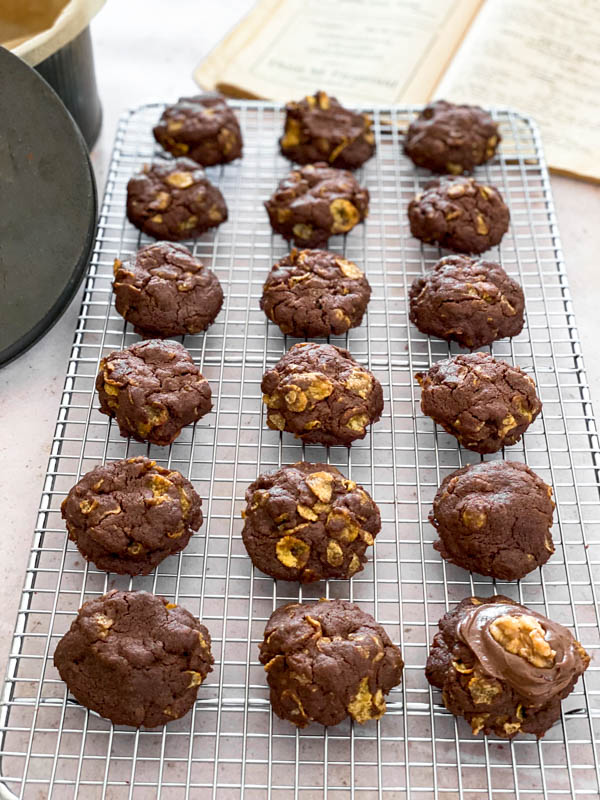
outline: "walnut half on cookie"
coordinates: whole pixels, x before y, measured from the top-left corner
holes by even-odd
[[[342,600],[324,600],[313,604],[292,603],[277,609],[267,622],[259,658],[265,669],[270,690],[270,701],[276,715],[302,728],[314,721],[327,726],[336,725],[348,717],[361,724],[381,718],[386,710],[385,695],[401,682],[403,665],[400,649],[393,644],[384,629],[374,618],[352,603]]]
[[[540,739],[560,716],[561,700],[569,695],[581,674],[587,669],[591,658],[565,627],[502,595],[488,598],[471,597],[464,600],[439,621],[439,631],[434,638],[426,666],[426,676],[431,684],[441,689],[444,704],[451,713],[466,718],[475,734],[482,732],[512,739],[518,732],[534,734]]]
[[[365,552],[381,528],[380,512],[367,492],[353,481],[347,479],[334,467],[319,463],[300,462],[260,476],[246,490],[246,507],[242,514],[245,520],[242,538],[253,564],[260,570],[276,579],[306,583],[329,578],[347,579],[362,569],[366,560]]]
[[[267,424],[271,429],[290,432],[305,442],[349,446],[356,438],[364,438],[368,426],[379,420],[383,409],[383,394],[381,385],[374,375],[352,359],[349,352],[329,344],[300,343],[293,346],[276,365],[265,373],[262,382],[263,401],[267,408]]]

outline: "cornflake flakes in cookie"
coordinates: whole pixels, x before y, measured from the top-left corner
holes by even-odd
[[[242,156],[242,135],[236,115],[223,97],[216,93],[207,93],[199,96],[181,98],[175,103],[166,107],[158,123],[153,130],[155,139],[166,150],[176,156],[187,156],[203,166],[210,166],[230,162]]]
[[[165,446],[171,444],[180,433],[183,427],[196,421],[209,412],[212,407],[210,387],[186,349],[177,342],[152,339],[140,343],[136,343],[121,351],[115,351],[102,360],[96,382],[101,412],[116,419],[122,436]]]
[[[520,733],[529,733],[541,738],[560,717],[561,700],[569,695],[578,679],[589,665],[590,657],[565,627],[502,595],[486,598],[468,597],[439,621],[439,631],[434,638],[426,666],[426,676],[430,683],[441,690],[444,704],[453,715],[465,717],[475,734],[480,732],[510,739]]]
[[[445,478],[437,492],[429,518],[440,538],[433,545],[444,558],[465,569],[502,580],[517,580],[544,564],[555,551],[550,530],[553,518],[552,489],[525,464],[507,461],[488,461],[463,467]]]
[[[352,603],[342,600],[323,600],[314,604],[290,604],[276,610],[267,623],[259,658],[265,669],[270,690],[270,701],[275,714],[301,728],[314,721],[327,726],[338,724],[348,717],[361,724],[381,718],[386,710],[385,695],[401,682],[403,665],[400,649],[393,644],[384,629],[368,614]]]
[[[421,332],[449,340],[456,340],[461,346],[473,349],[489,344],[498,339],[516,336],[522,329],[524,322],[524,296],[520,285],[508,276],[499,264],[462,255],[455,255],[442,258],[425,276],[415,279],[410,290],[410,319]]]
[[[541,411],[542,404],[537,395],[534,380],[518,367],[483,353],[471,353],[436,362],[427,372],[417,373],[415,377],[421,386],[421,410],[445,430],[455,436],[462,446],[481,454],[498,452],[501,448],[515,444]]]
[[[428,105],[409,126],[404,145],[405,152],[417,166],[424,167],[434,172],[456,174],[467,172],[493,158],[501,138],[497,125],[488,112],[478,106],[468,105],[457,105],[440,100]]]
[[[321,250],[294,250],[274,265],[264,284],[261,307],[269,319],[279,326],[283,333],[297,337],[326,337],[330,335],[342,335],[351,328],[360,325],[371,295],[371,288],[363,272],[353,263],[332,252]]]
[[[286,116],[284,134],[279,141],[282,154],[291,160],[301,164],[325,161],[335,167],[353,170],[359,167],[372,156],[375,150],[375,138],[371,129],[372,121],[368,115],[356,113],[342,106],[335,97],[329,97],[324,91],[317,91],[313,96],[309,95],[297,102],[291,102],[286,105]]]
[[[462,253],[480,253],[500,243],[509,226],[510,213],[499,191],[493,186],[478,183],[472,178],[461,176],[445,176],[428,182],[423,190],[409,203],[408,214],[412,235],[426,243],[435,243],[442,247]]]
[[[265,373],[262,382],[263,401],[267,407],[267,424],[272,429],[290,432],[307,443],[320,443],[326,445],[350,445],[355,439],[364,438],[368,426],[379,420],[383,409],[383,394],[381,385],[374,375],[352,359],[348,351],[328,344],[300,343],[293,346],[274,367]]]
[[[140,249],[130,261],[115,259],[113,288],[116,310],[134,326],[134,330],[142,335],[174,336],[197,333],[206,329],[218,315],[223,303],[223,293],[218,277],[182,245],[165,242],[159,242]]]
[[[272,228],[286,239],[293,240],[297,247],[316,248],[325,246],[330,236],[347,233],[368,215],[369,191],[361,186],[351,172],[332,168],[322,161],[293,170],[280,182],[276,191],[265,204]]]
[[[188,158],[180,158],[175,160],[167,160],[144,166],[141,172],[131,178],[127,186],[127,216],[130,222],[143,232],[157,239],[176,241],[196,237],[227,220],[227,207],[220,190],[209,181],[201,166]]]
[[[353,481],[347,479],[334,467],[325,464],[300,462],[260,476],[246,491],[246,507],[242,515],[245,521],[242,537],[251,560],[258,569],[276,579],[307,583],[329,578],[347,579],[362,569],[366,560],[365,552],[368,546],[372,546],[381,525],[379,510],[367,492]]]
[[[158,466],[155,461],[142,456],[98,466],[86,474],[69,492],[60,508],[71,539],[85,558],[101,569],[119,574],[146,575],[167,557],[184,549],[193,533],[202,523],[201,500],[189,481],[178,472]]]
[[[80,704],[118,724],[150,728],[163,725],[185,715],[194,705],[199,687],[212,669],[211,638],[205,626],[187,610],[163,598],[144,591],[112,591],[103,596],[86,602],[79,611],[69,630],[58,643],[54,656],[54,663],[62,679]]]

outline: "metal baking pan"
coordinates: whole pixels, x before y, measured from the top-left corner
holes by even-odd
[[[332,342],[345,346],[378,377],[384,388],[385,413],[366,438],[350,448],[309,446],[266,428],[260,393],[261,374],[294,342],[267,321],[257,305],[268,268],[286,251],[286,243],[271,232],[262,204],[289,167],[276,148],[283,112],[271,104],[235,102],[246,140],[243,160],[208,171],[221,188],[229,205],[229,222],[192,243],[195,253],[216,271],[227,295],[223,312],[205,334],[185,337],[184,343],[212,385],[215,408],[166,450],[125,440],[98,408],[93,383],[102,355],[138,339],[113,309],[111,294],[112,261],[149,241],[125,220],[125,194],[128,177],[156,153],[150,129],[163,108],[157,104],[130,111],[121,118],[101,212],[98,234],[69,363],[1,705],[1,772],[7,798],[236,798],[257,799],[376,798],[592,798],[599,792],[598,564],[600,559],[599,448],[562,257],[549,182],[536,128],[527,118],[505,109],[494,112],[504,135],[500,156],[479,173],[499,187],[510,206],[513,222],[500,247],[490,253],[525,287],[528,322],[519,337],[494,343],[493,354],[519,364],[535,378],[544,406],[542,414],[506,456],[529,463],[554,488],[557,504],[553,534],[558,549],[548,564],[518,583],[507,584],[468,573],[442,561],[432,548],[435,535],[426,518],[435,492],[444,475],[479,456],[462,448],[421,414],[414,372],[449,354],[447,343],[420,335],[408,321],[407,296],[409,284],[441,255],[410,237],[406,216],[408,201],[431,176],[414,168],[401,152],[401,134],[416,111],[409,108],[360,109],[373,114],[378,154],[358,173],[372,194],[369,220],[329,245],[364,267],[374,291],[363,326]],[[428,686],[423,670],[430,642],[443,612],[466,595],[502,592],[571,627],[594,660],[563,706],[561,719],[540,742],[527,735],[508,741],[472,736],[469,725],[445,712],[439,693]],[[52,663],[53,649],[84,600],[113,588],[145,588],[170,597],[201,617],[211,632],[216,663],[191,713],[162,729],[145,731],[112,725],[70,699]],[[406,663],[402,686],[390,693],[387,714],[377,723],[297,730],[272,715],[257,647],[271,610],[285,602],[322,596],[351,598],[376,617],[402,649]],[[383,527],[367,567],[351,581],[331,581],[307,587],[274,581],[253,569],[242,544],[240,515],[245,488],[261,471],[300,459],[327,460],[367,487],[382,510]],[[205,523],[186,549],[143,579],[108,575],[85,563],[67,539],[59,504],[78,477],[99,462],[144,453],[190,477],[204,500]]]

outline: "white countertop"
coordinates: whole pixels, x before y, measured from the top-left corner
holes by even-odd
[[[198,89],[191,76],[194,67],[253,4],[251,0],[178,0],[173,4],[160,0],[110,0],[92,25],[98,85],[104,112],[103,129],[92,156],[101,197],[117,121],[124,109],[153,101],[169,101]],[[31,350],[0,371],[0,454],[3,464],[0,494],[5,522],[0,533],[3,557],[0,566],[0,672],[4,672],[46,468],[67,363],[80,304],[81,290],[57,325]],[[600,247],[600,186],[558,176],[551,177],[557,215],[591,393],[597,409],[600,401],[600,361],[596,354],[600,293],[600,269],[597,264]]]

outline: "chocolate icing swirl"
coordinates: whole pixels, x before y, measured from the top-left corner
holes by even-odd
[[[575,647],[575,640],[567,628],[521,605],[498,602],[474,606],[457,625],[457,637],[474,652],[483,672],[511,686],[522,697],[537,706],[543,705],[566,688],[576,676],[582,673],[585,667]],[[489,629],[492,622],[500,616],[517,616],[528,615],[539,621],[545,632],[545,639],[556,653],[553,666],[546,668],[535,667],[525,658],[508,652],[492,635]]]

